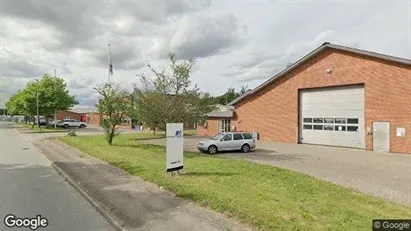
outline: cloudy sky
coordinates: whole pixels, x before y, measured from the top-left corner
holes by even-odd
[[[0,48],[1,52],[0,95],[4,101],[27,82],[46,73],[52,75],[54,70],[67,81],[71,93],[76,95],[81,105],[94,105],[96,97],[93,87],[107,80],[107,47],[111,43],[114,72],[113,81],[123,85],[129,85],[138,82],[136,74],[149,73],[145,65],[149,59],[151,65],[160,67],[166,64],[165,55],[169,52],[175,52],[179,58],[197,58],[197,64],[192,75],[192,81],[198,85],[202,91],[207,91],[214,95],[223,93],[229,87],[240,88],[243,84],[252,89],[282,69],[289,63],[297,60],[324,42],[329,42],[407,58],[411,58],[411,0],[347,1],[270,0],[266,1],[239,0],[189,1],[165,0],[152,1],[146,0],[114,0],[106,1],[90,0],[86,1],[76,0],[0,0]]]

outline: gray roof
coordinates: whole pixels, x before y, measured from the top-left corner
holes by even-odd
[[[96,112],[97,109],[95,108],[73,108],[66,110],[72,112],[79,114],[84,114]]]
[[[234,115],[234,108],[233,106],[223,105],[215,105],[217,109],[207,114],[208,117],[217,117],[228,118],[232,118]]]
[[[232,111],[214,111],[206,115],[209,117],[217,117],[232,118],[234,116],[234,112]]]
[[[327,48],[330,48],[357,54],[375,58],[408,65],[411,65],[411,60],[409,59],[391,56],[374,52],[352,48],[344,46],[333,44],[326,42],[299,60],[283,70],[260,85],[249,92],[235,99],[227,105],[234,105],[243,99],[257,92],[274,81],[283,76],[303,63],[314,56],[321,52]]]

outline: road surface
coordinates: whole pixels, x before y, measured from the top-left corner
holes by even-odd
[[[74,231],[91,230],[115,230],[82,196],[53,169],[50,162],[29,143],[38,137],[28,134],[20,133],[12,128],[5,122],[0,122],[0,230],[31,230],[28,228],[14,229],[5,227],[4,219],[8,214],[12,214],[19,218],[32,218],[38,215],[48,220],[48,226],[45,228],[40,228],[37,230],[70,230]]]

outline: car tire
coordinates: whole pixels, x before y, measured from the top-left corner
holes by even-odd
[[[78,127],[80,128],[84,128],[85,126],[86,125],[82,124]]]
[[[248,153],[250,150],[250,146],[248,144],[244,144],[243,146],[242,144],[241,151],[244,153]]]
[[[218,152],[218,148],[214,145],[212,145],[208,147],[208,153],[211,154],[216,154]]]
[[[68,124],[64,124],[63,127],[64,128],[66,129],[70,127],[69,126]]]

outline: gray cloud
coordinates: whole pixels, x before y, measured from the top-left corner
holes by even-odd
[[[92,87],[94,82],[93,79],[89,78],[82,77],[84,78],[73,78],[68,80],[67,84],[69,88],[79,90],[86,88],[88,88]]]
[[[410,57],[411,47],[409,5],[407,1],[360,1],[279,1],[259,2],[209,1],[142,1],[124,0],[96,1],[64,0],[50,1],[28,0],[20,1],[0,0],[0,13],[2,17],[0,24],[0,35],[2,39],[1,60],[3,67],[3,79],[13,86],[0,91],[8,95],[17,90],[16,86],[23,87],[28,78],[37,77],[45,73],[53,74],[53,70],[57,68],[57,75],[65,78],[69,84],[70,91],[75,94],[82,104],[94,104],[95,94],[92,87],[106,80],[107,76],[107,44],[111,43],[114,72],[113,80],[124,85],[129,85],[136,81],[135,74],[141,72],[147,57],[153,65],[160,67],[168,65],[164,57],[167,52],[176,52],[179,58],[198,58],[197,65],[192,74],[193,82],[198,83],[202,91],[208,91],[212,94],[223,93],[229,85],[237,88],[247,83],[251,88],[285,68],[288,63],[294,62],[325,41],[351,46],[396,56]]]
[[[0,72],[4,76],[19,78],[31,78],[40,76],[44,74],[42,69],[37,65],[36,65],[34,60],[27,59],[27,56],[20,55],[16,55],[16,54],[7,49],[1,49],[2,57],[1,63],[2,63]]]
[[[319,34],[312,39],[307,41],[300,41],[290,45],[286,50],[279,53],[272,54],[260,51],[263,49],[257,49],[258,53],[254,50],[247,56],[243,56],[243,60],[236,65],[233,66],[234,70],[226,73],[226,76],[235,76],[239,82],[244,82],[262,79],[266,79],[274,75],[280,71],[286,68],[288,64],[293,63],[326,41],[335,32],[328,30]]]
[[[162,34],[161,37],[155,39],[157,52],[161,57],[171,51],[177,53],[179,58],[185,59],[190,58],[198,58],[207,57],[227,52],[234,48],[239,48],[243,40],[245,28],[239,24],[235,16],[230,13],[221,13],[206,11],[204,11],[197,14],[191,15],[184,18],[175,25],[175,29],[170,32]]]
[[[187,12],[193,12],[210,7],[210,1],[190,1],[186,2],[170,1],[157,1],[153,2],[149,1],[88,1],[84,2],[80,1],[42,1],[30,0],[28,1],[0,1],[0,8],[5,15],[13,19],[19,20],[23,19],[29,22],[39,22],[50,27],[55,31],[59,31],[53,36],[58,37],[58,42],[51,44],[45,42],[39,46],[48,46],[48,51],[69,53],[74,49],[82,49],[91,54],[90,60],[94,58],[102,64],[107,65],[107,58],[106,47],[109,42],[117,48],[113,50],[113,60],[115,60],[117,68],[123,69],[134,68],[140,68],[142,64],[133,60],[138,56],[137,41],[136,36],[147,36],[153,29],[166,22],[168,18],[185,14]],[[83,63],[87,65],[96,63]]]

